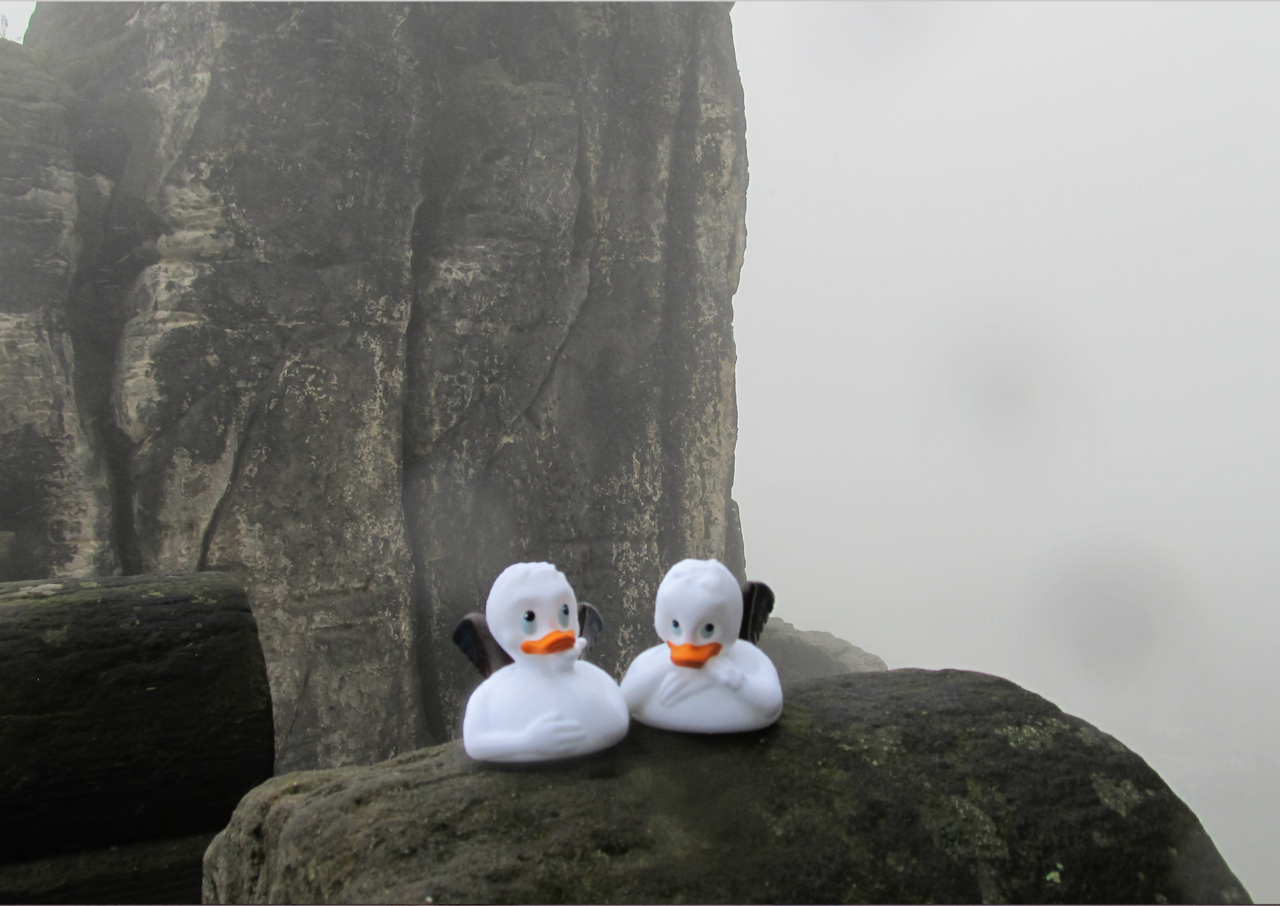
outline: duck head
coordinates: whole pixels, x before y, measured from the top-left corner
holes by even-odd
[[[678,666],[701,668],[711,659],[731,647],[738,637],[742,619],[742,592],[738,582],[724,565],[716,560],[686,559],[673,566],[660,583],[656,596],[655,627],[659,636],[669,646],[672,662]]]
[[[550,563],[517,563],[503,571],[493,585],[486,603],[486,621],[495,640],[516,661],[570,666],[577,659],[578,609],[575,595],[564,574]]]

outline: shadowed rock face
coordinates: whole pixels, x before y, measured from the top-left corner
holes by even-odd
[[[377,760],[452,733],[466,690],[468,665],[448,640],[456,618],[480,605],[494,576],[513,560],[552,560],[607,619],[600,661],[617,672],[648,642],[653,591],[665,568],[683,556],[720,557],[742,574],[741,539],[730,491],[736,434],[731,306],[745,239],[745,129],[727,5],[677,4],[44,4],[35,11],[24,48],[62,107],[40,107],[56,167],[31,170],[60,180],[44,252],[6,263],[5,286],[35,286],[2,315],[39,320],[22,352],[45,385],[2,375],[7,413],[38,397],[45,412],[86,414],[89,430],[24,416],[0,426],[27,446],[13,484],[40,497],[35,530],[0,502],[0,556],[12,578],[213,569],[236,573],[249,589],[269,666],[280,769]]]
[[[271,710],[265,666],[245,591],[227,576],[207,572],[199,574],[0,584],[0,811],[8,817],[0,828],[0,865],[122,845],[214,833],[223,826],[244,793],[273,774]],[[17,892],[0,882],[0,900]]]
[[[578,760],[521,770],[497,770],[468,760],[456,741],[377,765],[277,777],[250,793],[205,855],[205,902],[819,902],[1248,902],[1248,896],[1194,816],[1147,765],[1118,741],[1006,680],[970,672],[898,670],[835,676],[791,688],[780,723],[762,732],[711,737],[663,732],[635,724],[619,747]]]
[[[86,196],[90,207],[103,186],[77,175],[69,146],[66,87],[40,68],[37,54],[20,45],[0,40],[0,416],[0,581],[113,572],[118,568],[111,539],[110,487],[105,469],[77,407],[74,386],[74,358],[67,332],[67,300],[83,242],[76,231],[81,212],[78,195]]]

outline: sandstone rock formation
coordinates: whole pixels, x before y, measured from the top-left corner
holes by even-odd
[[[103,189],[102,181],[77,175],[70,148],[66,88],[39,66],[38,55],[24,46],[0,40],[0,458],[0,582],[57,575],[111,574],[119,567],[111,540],[110,483],[92,433],[87,430],[76,401],[74,357],[68,333],[69,293],[84,243],[79,230],[92,230],[91,219]]]
[[[20,53],[42,65],[23,142],[22,174],[8,179],[52,181],[11,210],[45,224],[41,248],[4,263],[6,287],[31,287],[2,300],[6,344],[0,431],[40,448],[25,471],[6,461],[1,479],[40,497],[35,509],[0,502],[0,553],[13,579],[123,572],[232,571],[248,586],[268,659],[281,769],[373,761],[450,734],[467,688],[467,664],[447,638],[458,616],[477,607],[500,568],[521,558],[555,561],[610,624],[597,657],[617,671],[647,642],[651,596],[664,569],[681,556],[720,556],[742,573],[741,537],[730,492],[736,428],[731,303],[743,252],[746,173],[743,109],[726,4],[355,4],[63,3],[38,6]]]
[[[1111,737],[1005,680],[970,672],[898,670],[820,679],[791,689],[780,724],[763,732],[714,737],[662,732],[635,724],[619,747],[572,762],[520,770],[486,768],[468,760],[456,741],[380,764],[276,777],[248,795],[205,855],[205,902],[887,902],[1249,902],[1248,897],[1193,814],[1139,757]]]

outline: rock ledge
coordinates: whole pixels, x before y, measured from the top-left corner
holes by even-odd
[[[610,751],[564,764],[503,771],[469,762],[458,743],[424,749],[375,766],[297,773],[275,778],[250,793],[205,855],[205,902],[1075,902],[1248,902],[1248,896],[1194,815],[1143,760],[1113,738],[1006,680],[972,672],[898,670],[841,675],[791,687],[782,720],[766,731],[715,738],[666,733],[634,724],[626,740]]]

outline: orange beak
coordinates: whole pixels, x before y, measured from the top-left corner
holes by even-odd
[[[667,643],[671,650],[671,661],[679,666],[697,668],[703,667],[710,658],[718,654],[722,647],[720,643],[712,643],[704,645],[697,645],[685,644],[676,646],[669,641]]]
[[[521,644],[521,650],[527,654],[552,654],[568,650],[574,647],[576,642],[576,635],[571,631],[552,631],[539,639],[526,641]]]

